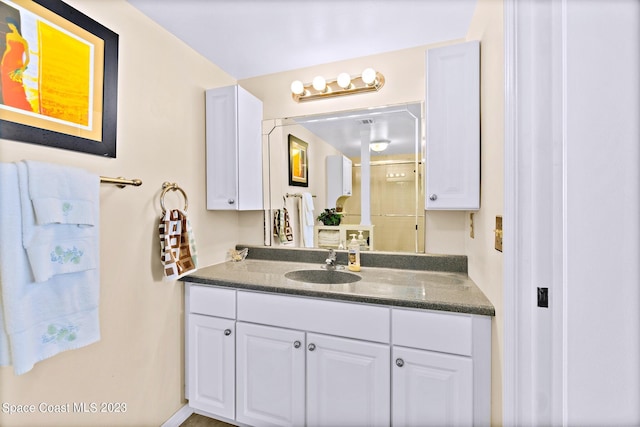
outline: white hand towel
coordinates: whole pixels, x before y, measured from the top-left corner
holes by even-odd
[[[305,247],[314,247],[314,223],[315,225],[314,208],[313,199],[311,194],[307,192],[303,192],[301,199],[301,224],[303,232],[302,234]]]
[[[28,162],[17,163],[22,215],[22,239],[33,274],[35,282],[44,282],[55,275],[73,273],[97,268],[98,262],[98,249],[95,243],[98,227],[91,225],[85,225],[70,223],[46,223],[38,225],[36,210],[31,198],[35,188],[38,193],[42,186],[33,184]],[[50,175],[50,182],[57,182],[60,188],[64,188],[66,200],[78,200],[82,197],[90,207],[99,204],[99,176],[91,175],[83,171],[76,177],[76,170],[67,171],[65,167],[56,165],[47,165],[36,169],[46,170]],[[87,219],[77,218],[84,221],[83,224],[96,223],[97,210],[92,208],[86,213],[92,216]],[[81,196],[76,197],[73,193],[69,192],[69,188],[78,189]],[[84,180],[82,186],[73,182],[80,177]],[[45,188],[49,188],[48,184],[43,186]]]
[[[94,223],[96,216],[95,189],[96,179],[99,185],[99,177],[82,169],[34,161],[25,161],[29,178],[28,193],[33,205],[36,223],[40,225],[52,223],[98,225]]]
[[[100,339],[98,308],[99,294],[99,268],[73,273],[57,275],[42,283],[34,283],[27,255],[22,242],[22,214],[17,169],[19,165],[0,164],[0,267],[0,288],[2,295],[2,307],[5,325],[4,329],[9,337],[11,360],[15,373],[19,375],[31,370],[34,364],[61,352],[86,346]],[[99,241],[96,235],[95,242],[95,250],[97,255]],[[95,224],[99,224],[98,210],[96,210]],[[0,348],[0,356],[4,352]]]

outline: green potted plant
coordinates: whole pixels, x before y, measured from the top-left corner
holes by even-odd
[[[336,212],[335,207],[330,209],[325,209],[316,219],[321,222],[326,226],[338,226],[341,221],[341,214]]]

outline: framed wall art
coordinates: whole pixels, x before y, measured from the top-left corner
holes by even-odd
[[[0,0],[0,53],[2,57],[0,64],[0,138],[77,151],[109,157],[116,157],[117,94],[118,62],[118,35],[60,0]]]
[[[294,136],[289,133],[288,138],[289,168],[289,185],[294,186],[308,187],[308,163],[308,143],[305,142]]]

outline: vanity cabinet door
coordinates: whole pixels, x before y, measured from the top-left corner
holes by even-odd
[[[393,375],[392,385],[393,405],[392,410],[394,426],[473,426],[473,366],[471,358],[462,356],[406,348],[395,346],[393,350]]]
[[[388,426],[390,422],[390,351],[388,345],[308,333],[307,342],[307,426]]]
[[[263,210],[262,181],[262,102],[238,85],[210,89],[205,92],[206,106],[206,136],[207,210]]]
[[[427,50],[426,59],[426,132],[425,209],[430,210],[478,210],[480,201],[480,86],[479,41],[471,41]]]
[[[234,417],[235,401],[235,320],[193,314],[189,314],[188,363],[188,394],[190,407],[231,419]]]
[[[237,407],[236,420],[241,423],[254,426],[303,426],[305,421],[305,332],[239,322],[237,326]]]

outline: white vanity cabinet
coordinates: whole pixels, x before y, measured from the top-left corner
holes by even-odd
[[[393,308],[392,313],[392,357],[393,361],[392,388],[393,402],[392,406],[393,419],[392,424],[398,426],[484,426],[490,424],[491,319],[486,316]]]
[[[331,207],[335,207],[339,204],[338,199],[342,197],[347,197],[352,195],[352,161],[344,155],[332,155],[326,157],[326,168],[327,204]]]
[[[389,308],[350,303],[238,291],[237,403],[237,420],[249,425],[292,426],[332,426],[347,425],[370,426],[389,426],[390,420]],[[386,343],[371,342],[367,340],[378,340]]]
[[[187,373],[189,406],[209,415],[251,426],[425,426],[490,425],[490,378],[491,318],[486,316],[394,307],[197,285],[187,283]]]
[[[186,322],[186,388],[185,393],[192,408],[233,420],[235,411],[235,299],[235,290],[211,288],[199,286],[186,286],[185,300],[187,317]]]
[[[425,210],[478,210],[480,201],[480,45],[478,40],[426,50],[426,137],[425,170]]]
[[[238,85],[234,85],[205,91],[206,109],[206,178],[207,210],[263,210],[262,177],[262,139],[261,130],[263,115],[263,108],[260,100]]]

